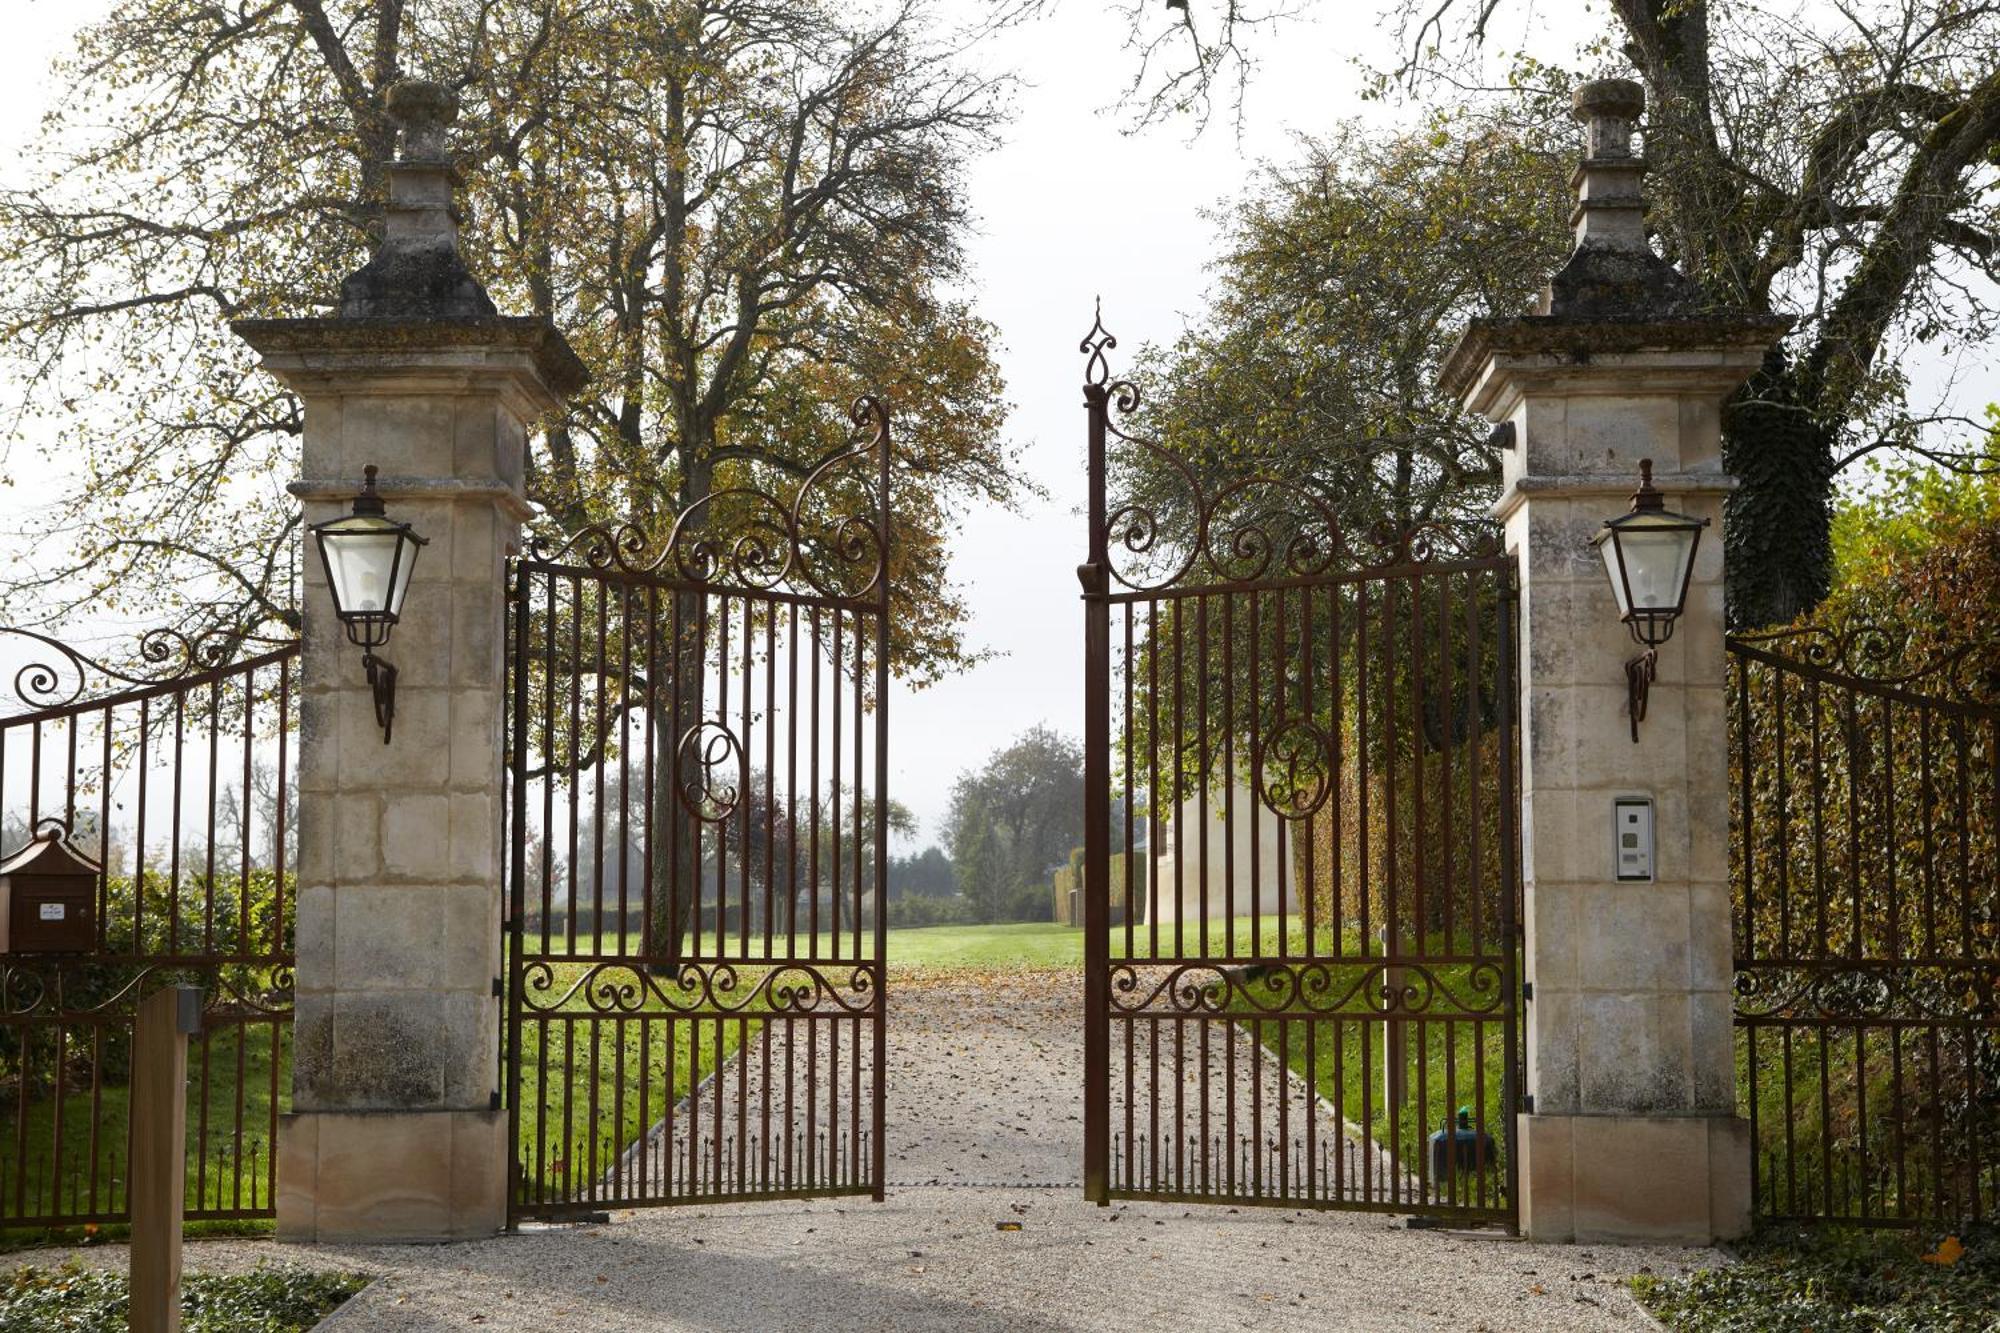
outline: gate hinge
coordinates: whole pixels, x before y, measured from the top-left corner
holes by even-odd
[[[1532,981],[1523,981],[1522,986],[1522,996],[1525,1001],[1533,1001],[1533,985]]]
[[[1531,1115],[1535,1114],[1535,1101],[1534,1094],[1524,1094],[1522,1098],[1522,1108],[1525,1113]]]
[[[497,976],[492,979],[491,988],[491,993],[494,999],[502,998],[504,993],[503,988],[503,979]]]
[[[501,1092],[496,1088],[490,1092],[489,1107],[490,1110],[495,1111],[502,1109],[502,1099]]]

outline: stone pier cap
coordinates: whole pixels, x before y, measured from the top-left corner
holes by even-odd
[[[470,374],[512,362],[529,366],[549,392],[537,409],[552,412],[562,408],[562,398],[583,388],[591,379],[590,372],[556,327],[542,316],[493,316],[428,318],[372,317],[258,318],[233,321],[229,328],[260,354],[268,368],[287,376],[340,375],[362,367],[380,372],[387,356],[422,356],[411,363],[411,371],[431,375],[456,361]]]
[[[1493,420],[1503,419],[1513,408],[1506,390],[1543,389],[1559,391],[1581,387],[1582,373],[1615,357],[1624,375],[1616,392],[1628,393],[1650,387],[1666,390],[1709,388],[1726,395],[1759,369],[1772,344],[1796,322],[1788,315],[1741,313],[1719,314],[1651,320],[1551,315],[1474,318],[1443,361],[1439,374],[1440,388],[1467,409]]]

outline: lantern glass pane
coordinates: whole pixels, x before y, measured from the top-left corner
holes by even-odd
[[[1631,608],[1628,604],[1625,580],[1621,571],[1617,539],[1608,530],[1597,543],[1601,555],[1604,561],[1613,590],[1621,620],[1629,614]]]
[[[398,562],[398,549],[407,543],[400,526],[378,517],[354,516],[323,530],[320,534],[337,606],[343,615],[398,615],[413,565],[413,548]]]
[[[1615,540],[1619,545],[1632,605],[1621,609],[1621,615],[1633,612],[1677,612],[1697,531],[1683,520],[1671,519],[1665,522],[1637,522],[1621,525]]]

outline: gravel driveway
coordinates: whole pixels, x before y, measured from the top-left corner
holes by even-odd
[[[609,1224],[528,1228],[513,1236],[450,1247],[289,1249],[269,1242],[207,1242],[189,1247],[188,1268],[234,1268],[274,1259],[364,1270],[379,1279],[324,1325],[331,1333],[472,1328],[522,1330],[1077,1330],[1135,1326],[1339,1330],[1637,1330],[1653,1327],[1622,1284],[1635,1271],[1668,1274],[1717,1262],[1711,1250],[1530,1245],[1482,1233],[1412,1232],[1380,1215],[1138,1204],[1099,1209],[1080,1200],[1080,984],[1070,973],[1011,973],[898,978],[891,991],[888,1202],[767,1203],[617,1213]],[[120,1249],[83,1251],[92,1262],[121,1262]]]

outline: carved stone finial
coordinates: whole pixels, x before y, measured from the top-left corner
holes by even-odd
[[[446,130],[457,118],[460,105],[458,95],[444,84],[404,78],[391,85],[384,97],[385,109],[401,130],[400,161],[439,161],[447,158]]]
[[[457,178],[449,159],[445,131],[458,115],[459,98],[452,89],[434,82],[401,79],[385,90],[383,106],[402,131],[398,158],[386,165],[387,193],[380,244],[370,261],[342,283],[340,314],[353,318],[454,319],[491,317],[496,310],[480,283],[466,270],[458,249]]]
[[[1572,98],[1572,113],[1587,129],[1586,156],[1594,159],[1631,157],[1631,138],[1635,124],[1646,107],[1643,86],[1634,81],[1622,79],[1604,79],[1586,82],[1575,89]]]
[[[1639,320],[1684,317],[1699,309],[1699,294],[1693,283],[1652,251],[1645,227],[1646,207],[1642,189],[1646,165],[1632,150],[1632,134],[1647,101],[1642,85],[1627,79],[1603,79],[1583,83],[1573,92],[1572,113],[1586,127],[1586,153],[1571,177],[1578,199],[1571,218],[1576,244],[1569,261],[1551,279],[1541,304],[1541,313],[1578,318]]]

